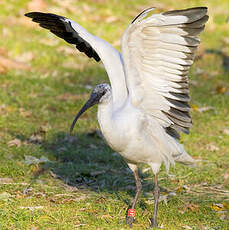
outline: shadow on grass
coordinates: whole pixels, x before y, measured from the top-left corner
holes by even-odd
[[[222,59],[222,66],[224,70],[224,72],[228,72],[229,70],[229,56],[225,54],[225,53],[220,50],[214,49],[208,49],[207,48],[206,53],[219,55]]]
[[[81,133],[71,137],[68,133],[62,132],[56,133],[51,140],[45,140],[45,133],[39,132],[34,133],[29,139],[19,135],[16,137],[25,143],[35,145],[39,145],[42,150],[46,153],[45,157],[48,157],[51,161],[46,163],[41,166],[39,171],[32,180],[34,184],[35,181],[40,175],[46,171],[50,171],[51,175],[55,178],[64,181],[67,185],[75,187],[78,189],[88,189],[97,192],[104,192],[114,193],[118,196],[118,191],[126,191],[128,194],[133,196],[135,193],[135,182],[132,171],[129,168],[124,160],[119,154],[114,152],[104,141],[99,131],[97,130],[90,133]],[[143,192],[153,191],[153,177],[151,181],[142,181],[143,187]],[[148,173],[142,174],[140,171],[140,178],[149,177]],[[123,201],[129,205],[130,201]],[[162,192],[166,190],[162,188]]]

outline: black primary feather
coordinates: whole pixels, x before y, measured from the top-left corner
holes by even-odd
[[[24,15],[33,19],[31,20],[37,23],[41,26],[41,27],[49,30],[53,33],[67,42],[71,44],[75,44],[77,49],[81,52],[85,53],[89,58],[93,57],[97,62],[100,61],[100,58],[96,52],[91,46],[88,42],[81,38],[77,32],[73,28],[71,24],[72,23],[68,21],[67,22],[65,17],[49,13],[35,12],[31,12]]]

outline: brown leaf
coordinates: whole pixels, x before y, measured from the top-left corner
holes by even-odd
[[[229,179],[229,173],[225,173],[224,175],[223,173],[223,176],[225,180]]]
[[[225,201],[226,202],[223,202],[224,211],[225,210],[229,211],[229,202]]]
[[[224,129],[223,132],[224,134],[229,135],[229,129]]]
[[[41,39],[39,42],[43,44],[49,46],[53,46],[51,47],[58,45],[59,44],[59,40],[53,37],[54,38],[47,39],[47,38],[45,39]]]
[[[0,63],[0,74],[6,74],[8,71],[7,67],[3,66],[2,67]]]
[[[199,207],[198,205],[191,203],[187,204],[184,208],[184,211],[187,211],[188,209],[194,212],[198,211]]]
[[[91,6],[93,6],[91,3],[91,5],[84,3],[82,6],[83,11],[87,13],[91,13],[93,11],[93,7]]]
[[[104,3],[108,1],[106,0],[91,0],[92,2],[97,3]]]
[[[210,106],[199,107],[199,106],[195,104],[191,104],[191,109],[192,107],[193,111],[201,112],[199,113],[205,112],[210,110],[214,110],[214,107]]]
[[[2,56],[7,57],[8,55],[8,49],[4,47],[0,47],[0,56]]]
[[[215,109],[211,106],[206,106],[204,107],[198,108],[198,111],[201,113],[207,111]]]
[[[33,211],[38,209],[42,209],[45,207],[43,206],[28,206],[26,207],[22,206],[18,208],[23,209],[27,209],[31,211]]]
[[[28,64],[21,62],[13,60],[10,59],[10,58],[2,56],[0,56],[0,69],[2,69],[6,71],[10,69],[26,70],[29,70],[30,68],[30,66]]]
[[[13,182],[13,179],[11,178],[0,178],[0,184],[9,184]]]
[[[21,116],[24,117],[29,117],[33,114],[32,113],[31,111],[27,111],[23,108],[20,108],[19,111]]]
[[[186,225],[182,226],[182,228],[190,230],[192,230],[192,227],[188,226],[189,225]]]
[[[108,23],[112,23],[118,21],[118,17],[114,16],[108,16],[110,17],[106,17],[105,22]]]
[[[212,152],[218,151],[219,149],[219,147],[212,143],[208,143],[210,144],[207,144],[206,149]]]
[[[212,207],[210,208],[216,211],[220,211],[223,210],[223,204],[217,203],[216,205],[215,203],[213,204],[209,207]]]
[[[47,2],[46,4],[45,0],[33,0],[29,2],[27,6],[28,11],[44,11],[47,7]]]
[[[67,56],[70,55],[74,55],[72,56],[76,55],[76,50],[72,47],[64,46],[62,46],[58,48],[57,51],[61,53],[63,53]]]
[[[227,88],[225,86],[219,85],[216,87],[216,93],[221,94],[225,94],[227,92]]]
[[[65,101],[69,100],[73,100],[76,101],[82,99],[87,99],[89,96],[89,94],[85,93],[86,94],[73,95],[67,92],[68,93],[65,93],[61,95],[58,96],[58,99]]]
[[[7,143],[9,147],[16,145],[18,147],[20,147],[22,144],[21,140],[20,140],[16,138],[12,140]]]
[[[7,114],[14,111],[14,108],[10,106],[8,106],[4,104],[0,105],[0,114],[3,115],[9,115]]]
[[[16,61],[22,62],[25,63],[29,62],[34,59],[34,54],[31,52],[27,52],[23,53],[16,57]]]

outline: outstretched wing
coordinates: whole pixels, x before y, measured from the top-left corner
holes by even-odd
[[[190,107],[188,103],[190,99],[188,95],[188,71],[193,62],[196,50],[200,41],[198,37],[200,33],[204,28],[205,24],[208,19],[206,7],[198,7],[184,10],[169,11],[161,14],[155,14],[146,18],[145,17],[152,8],[144,11],[134,19],[125,32],[122,39],[122,50],[127,80],[127,86],[129,91],[132,104],[141,109],[146,113],[154,117],[165,127],[167,132],[174,136],[179,137],[179,131],[188,133],[192,123],[189,113]]]
[[[57,15],[49,13],[35,12],[31,12],[24,15],[33,19],[31,20],[39,24],[40,26],[44,28],[49,30],[56,35],[71,44],[75,44],[77,49],[81,52],[85,53],[89,58],[93,57],[96,61],[100,61],[100,58],[97,53],[93,48],[83,37],[81,33],[85,32],[84,28],[81,27],[79,31],[75,30],[74,27],[75,22],[62,16]]]
[[[51,31],[53,33],[66,41],[71,44],[75,44],[77,49],[81,52],[85,53],[88,57],[92,57],[97,61],[102,61],[104,65],[110,80],[112,87],[113,101],[115,105],[121,104],[125,100],[127,96],[127,92],[125,80],[123,61],[120,53],[115,49],[107,42],[102,39],[91,34],[77,23],[65,17],[49,13],[35,12],[25,14],[25,16],[32,18],[33,21],[39,23],[40,26]]]

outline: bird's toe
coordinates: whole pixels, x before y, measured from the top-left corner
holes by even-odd
[[[132,216],[127,216],[126,219],[126,223],[130,226],[128,227],[132,228],[133,223],[135,220],[136,219]]]

